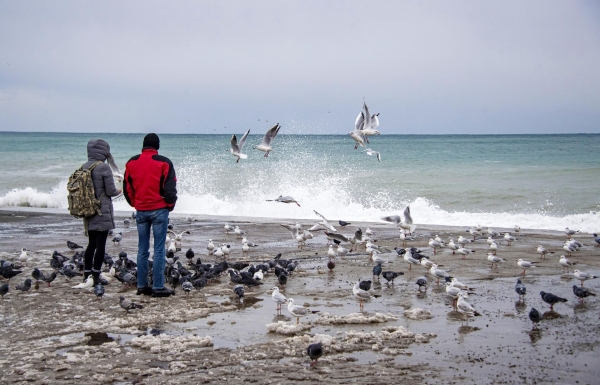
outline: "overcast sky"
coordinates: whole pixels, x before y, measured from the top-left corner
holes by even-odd
[[[320,133],[343,134],[352,130],[364,97],[372,112],[380,112],[380,132],[397,134],[556,133],[600,132],[600,1],[587,1],[305,1],[0,1],[0,131],[154,132],[165,133],[240,133],[249,128],[258,133],[277,121],[283,125],[281,133]]]

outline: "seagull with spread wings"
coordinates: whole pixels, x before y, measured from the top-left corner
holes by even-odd
[[[263,140],[261,144],[253,147],[255,149],[265,152],[265,153],[264,157],[268,157],[270,151],[272,151],[271,144],[272,141],[278,133],[281,127],[278,122],[276,125],[275,125],[266,132],[263,138]]]
[[[242,137],[238,143],[237,138],[235,134],[234,135],[233,134],[230,142],[232,147],[228,150],[230,151],[232,155],[237,157],[236,163],[238,163],[240,159],[247,159],[247,155],[242,153],[242,150],[247,138],[248,134],[250,133],[250,129],[248,129],[244,135]]]

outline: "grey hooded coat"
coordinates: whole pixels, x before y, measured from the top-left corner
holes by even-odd
[[[115,228],[113,209],[111,197],[118,196],[120,192],[115,185],[112,171],[110,167],[107,163],[100,163],[92,170],[92,177],[96,198],[100,199],[102,216],[98,215],[88,218],[88,226],[87,230],[98,231],[107,231]],[[94,162],[99,161],[104,162],[110,155],[110,148],[108,143],[101,139],[93,139],[89,141],[87,146],[88,160],[82,167],[87,168],[92,166]]]

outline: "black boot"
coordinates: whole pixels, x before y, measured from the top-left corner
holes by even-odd
[[[100,274],[98,273],[93,272],[92,274],[93,280],[93,285],[95,286],[101,283]]]

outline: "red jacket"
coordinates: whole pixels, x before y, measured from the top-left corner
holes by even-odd
[[[170,212],[174,207],[177,199],[176,178],[174,167],[170,160],[166,157],[159,155],[157,149],[147,147],[143,149],[141,154],[133,157],[127,162],[124,176],[123,187],[124,195],[129,205],[140,211],[148,211],[168,208]]]

